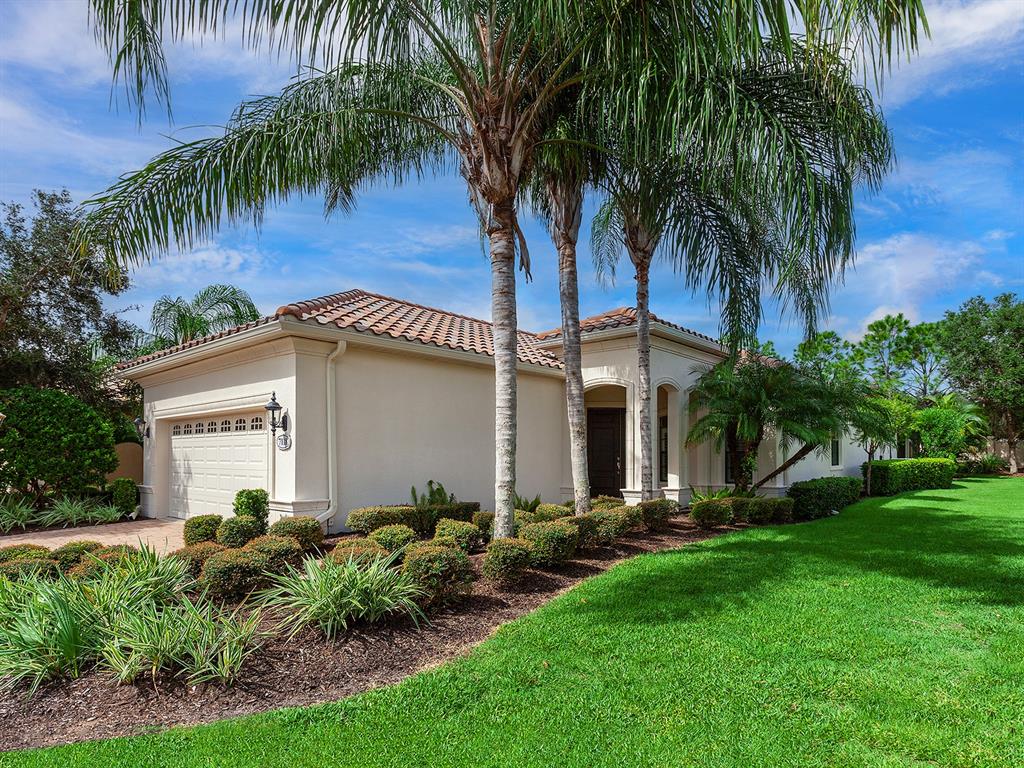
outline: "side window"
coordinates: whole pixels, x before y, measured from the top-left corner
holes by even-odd
[[[733,463],[734,455],[727,447],[724,451],[724,482],[727,484],[731,484],[735,482]]]
[[[833,437],[830,442],[830,463],[833,468],[841,466],[841,445],[840,441],[837,437]]]

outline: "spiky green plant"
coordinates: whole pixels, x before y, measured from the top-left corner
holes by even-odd
[[[37,522],[38,517],[35,508],[23,497],[12,495],[0,499],[0,532],[7,533],[16,528],[23,530],[27,527]]]
[[[258,595],[260,604],[283,613],[281,626],[292,635],[311,625],[316,625],[330,639],[343,632],[355,621],[373,623],[392,615],[410,615],[417,624],[423,615],[417,601],[425,593],[413,578],[395,566],[401,553],[395,553],[387,557],[377,557],[336,562],[330,558],[305,560],[301,569],[289,567],[285,573],[271,576],[272,586]]]
[[[56,526],[73,527],[88,521],[93,506],[85,500],[65,497],[54,500],[50,507],[39,514],[37,519],[40,525],[46,527]]]

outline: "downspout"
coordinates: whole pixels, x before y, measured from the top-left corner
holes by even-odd
[[[337,512],[339,505],[338,472],[336,457],[337,429],[336,420],[336,402],[337,398],[335,378],[335,361],[345,350],[348,343],[344,340],[339,340],[333,352],[326,359],[326,405],[327,453],[328,487],[329,504],[327,510],[315,516],[318,521],[325,525],[326,530],[330,533],[331,521]]]

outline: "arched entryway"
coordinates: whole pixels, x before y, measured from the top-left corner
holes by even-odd
[[[684,469],[684,447],[686,418],[681,390],[675,382],[663,381],[656,386],[653,461],[655,496],[662,495],[679,500],[680,490],[687,486]]]
[[[630,393],[626,385],[594,382],[585,389],[584,400],[587,417],[587,439],[588,469],[592,496],[603,495],[622,496],[622,489],[629,487],[633,469],[630,455],[632,442],[632,411]]]

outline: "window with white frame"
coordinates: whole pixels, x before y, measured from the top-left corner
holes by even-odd
[[[234,431],[246,431],[247,427],[247,422],[245,418],[239,418],[235,420]]]
[[[830,443],[830,465],[834,468],[842,466],[841,455],[841,443],[838,436],[832,436]]]
[[[230,432],[232,427],[232,423],[229,419],[221,420],[220,427],[220,432]]]

